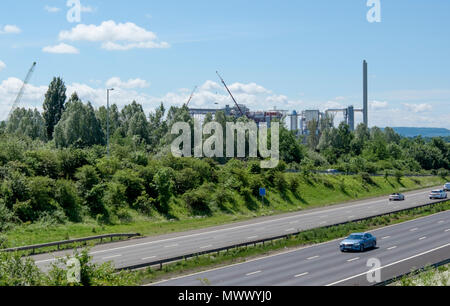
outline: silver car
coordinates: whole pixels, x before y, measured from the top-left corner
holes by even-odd
[[[395,193],[391,195],[390,194],[389,201],[403,201],[405,200],[405,196],[403,194],[399,193]]]
[[[444,186],[444,191],[447,191],[445,192],[450,191],[450,183],[446,183]]]
[[[437,199],[447,199],[447,193],[443,190],[433,190],[430,194],[429,196],[430,200]]]

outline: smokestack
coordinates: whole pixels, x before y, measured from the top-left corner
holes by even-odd
[[[368,66],[366,61],[364,59],[363,68],[363,115],[364,119],[363,120],[365,125],[368,127]]]

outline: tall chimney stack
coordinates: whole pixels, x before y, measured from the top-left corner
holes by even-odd
[[[368,66],[366,60],[364,60],[363,67],[363,118],[364,124],[368,127],[369,127],[368,124]]]

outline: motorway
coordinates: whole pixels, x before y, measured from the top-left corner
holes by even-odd
[[[375,267],[368,265],[369,259],[375,259],[379,261],[376,272],[380,273],[380,281],[388,280],[411,271],[412,267],[421,268],[428,264],[433,264],[450,258],[450,211],[449,211],[372,231],[378,239],[378,244],[377,248],[363,253],[355,252],[340,253],[338,240],[246,262],[157,283],[158,286],[200,286],[206,279],[208,284],[214,286],[320,286],[349,285],[358,286],[376,284],[368,282],[367,273]],[[374,276],[374,270],[369,275]]]
[[[417,206],[430,202],[428,195],[431,188],[404,193],[407,200],[400,202],[389,202],[386,196],[340,204],[286,214],[252,219],[247,221],[179,233],[174,233],[95,246],[90,250],[90,254],[93,258],[93,262],[99,263],[111,261],[119,268],[134,266],[198,252],[210,250],[233,245],[245,242],[249,242],[310,229],[359,219]],[[47,270],[48,266],[59,257],[64,257],[73,251],[63,251],[49,254],[36,255],[31,257],[42,270]]]

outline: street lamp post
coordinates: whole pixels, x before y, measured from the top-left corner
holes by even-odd
[[[114,90],[114,88],[109,88],[111,89],[107,89],[107,155],[110,156],[110,144],[109,139],[110,129],[110,125],[109,121],[110,119],[110,115],[109,108],[110,110],[109,103],[109,92]]]

